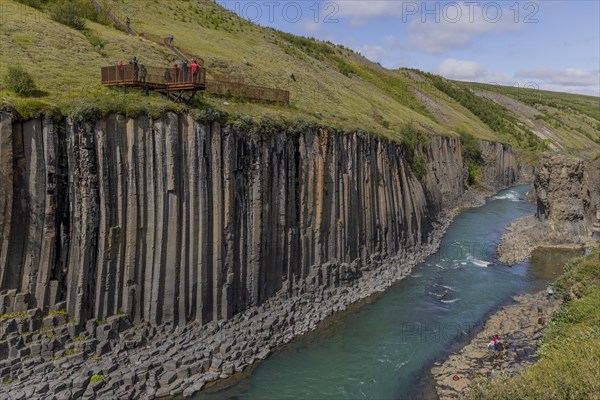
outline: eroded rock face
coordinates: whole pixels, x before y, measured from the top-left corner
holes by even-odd
[[[79,124],[42,118],[16,122],[10,113],[0,114],[0,174],[0,306],[6,312],[52,307],[64,300],[70,317],[82,324],[89,319],[102,320],[111,315],[126,313],[132,321],[146,320],[154,324],[200,322],[223,319],[277,295],[293,296],[325,278],[328,284],[360,277],[360,269],[373,255],[384,258],[409,252],[426,241],[437,213],[464,193],[464,171],[459,140],[435,135],[427,152],[427,174],[420,183],[410,170],[399,145],[356,134],[329,134],[326,130],[305,132],[300,135],[277,134],[252,136],[217,124],[201,125],[188,116],[168,114],[156,121],[144,116],[133,120],[116,114],[94,124]],[[514,183],[516,163],[509,148],[490,144],[484,151],[489,165],[497,165],[490,177],[502,185]],[[322,270],[333,259],[336,267]]]
[[[482,170],[482,184],[492,189],[500,189],[511,185],[517,180],[520,174],[520,168],[509,144],[485,141],[480,141],[479,143],[482,150],[482,155],[484,163]]]
[[[534,185],[534,189],[537,195],[537,211],[536,215],[540,221],[546,222],[552,226],[560,226],[580,230],[579,226],[588,228],[593,220],[594,209],[592,207],[592,197],[596,198],[599,196],[593,190],[597,183],[590,181],[590,174],[593,170],[594,163],[570,158],[560,155],[542,155],[537,164]]]
[[[600,208],[600,160],[591,161],[575,159],[555,154],[545,154],[540,156],[535,168],[535,177],[533,186],[537,209],[535,216],[521,218],[513,223],[507,228],[508,232],[502,238],[498,249],[499,261],[511,265],[524,260],[529,257],[534,249],[540,247],[555,247],[578,248],[583,247],[590,241],[594,224],[598,225],[597,212]]]

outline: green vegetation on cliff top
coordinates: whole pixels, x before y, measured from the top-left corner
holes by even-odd
[[[141,0],[134,2],[103,0],[101,2],[123,20],[127,14],[131,19],[131,25],[137,32],[164,37],[173,33],[176,46],[189,53],[203,58],[210,74],[225,74],[240,77],[246,83],[286,89],[291,92],[291,105],[286,106],[204,96],[189,107],[195,108],[211,107],[231,115],[268,116],[288,120],[301,118],[312,123],[347,129],[361,129],[395,140],[401,137],[402,127],[410,122],[419,130],[444,134],[467,134],[475,138],[508,142],[529,153],[550,147],[572,153],[587,155],[596,154],[600,148],[600,98],[549,92],[520,90],[516,94],[508,88],[452,81],[411,69],[389,70],[342,46],[297,36],[252,24],[212,2]],[[10,65],[22,65],[33,77],[42,96],[22,97],[4,87],[0,94],[3,103],[13,105],[25,118],[46,110],[84,118],[115,112],[133,116],[142,113],[158,115],[168,110],[185,111],[188,106],[174,104],[154,94],[148,97],[133,89],[127,93],[102,87],[99,82],[100,66],[115,65],[121,58],[126,61],[135,55],[145,64],[155,66],[169,65],[176,57],[167,48],[128,34],[112,26],[108,19],[96,12],[87,0],[67,1],[82,19],[57,17],[57,8],[64,6],[65,1],[29,0],[3,0],[4,14],[0,21],[0,74],[4,75]],[[524,114],[519,105],[528,107]]]
[[[557,280],[556,291],[565,301],[550,321],[539,348],[540,360],[520,376],[511,378],[503,377],[493,382],[486,380],[480,382],[472,388],[470,399],[510,400],[517,399],[597,399],[600,395],[600,274],[600,245],[589,255],[571,260],[565,267],[565,274]]]

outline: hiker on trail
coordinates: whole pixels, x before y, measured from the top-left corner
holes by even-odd
[[[124,78],[124,62],[122,59],[118,62],[117,67],[118,80],[123,80]]]
[[[173,39],[174,41],[174,36],[171,34],[170,33],[167,37],[167,41],[168,45],[172,45]]]
[[[147,70],[145,66],[145,65],[142,64],[140,67],[140,81],[145,83],[146,82]]]
[[[138,79],[138,73],[139,69],[138,65],[138,61],[135,55],[131,61],[130,60],[130,65],[134,66],[133,67],[134,73],[134,81],[137,81]]]
[[[126,25],[129,30],[130,28],[130,19],[127,15],[125,22],[126,20]]]
[[[193,79],[193,83],[197,83],[200,67],[196,60],[193,60],[190,66]]]
[[[552,285],[548,285],[547,288],[547,298],[550,299],[553,295],[554,294],[554,290]]]

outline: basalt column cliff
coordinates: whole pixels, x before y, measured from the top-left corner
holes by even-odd
[[[292,296],[303,291],[310,282],[326,285],[361,277],[360,267],[370,255],[391,256],[414,249],[426,241],[437,213],[464,193],[464,169],[459,139],[434,135],[426,152],[428,161],[425,176],[418,181],[406,162],[399,144],[357,134],[336,134],[310,129],[299,134],[249,134],[230,127],[195,122],[191,117],[168,114],[155,121],[146,116],[131,120],[117,114],[95,123],[77,123],[41,118],[21,121],[5,111],[0,122],[0,313],[65,307],[70,317],[80,322],[125,312],[133,321],[144,320],[157,324],[222,319],[276,295]],[[490,176],[502,185],[510,185],[516,177],[516,163],[509,146],[485,145]],[[335,268],[324,268],[315,281],[315,270],[332,259],[337,261]]]

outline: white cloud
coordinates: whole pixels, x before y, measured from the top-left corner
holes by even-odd
[[[479,62],[466,60],[459,60],[451,58],[445,60],[432,71],[449,79],[473,82],[485,83],[495,85],[509,86],[520,85],[513,76],[503,73],[489,71],[487,66]]]
[[[383,47],[378,45],[363,45],[357,49],[360,53],[370,60],[376,62],[381,62],[385,54],[385,51]]]
[[[519,71],[516,75],[523,77],[537,79],[547,83],[562,86],[596,86],[600,85],[600,70],[589,70],[574,68],[568,68],[560,70],[556,69],[550,69],[541,68]]]
[[[578,86],[568,86],[543,83],[539,85],[539,90],[545,90],[559,92],[573,93],[587,95],[591,96],[600,97],[600,86],[593,87],[593,86],[586,87]]]
[[[398,1],[394,0],[390,1],[382,0],[351,0],[347,1],[340,1],[335,3],[338,8],[336,15],[342,17],[350,17],[358,19],[371,19],[392,16],[402,15],[402,1]]]
[[[325,2],[324,14],[332,13],[330,17],[337,18],[347,18],[352,26],[362,26],[368,23],[373,23],[374,21],[392,17],[404,22],[402,15],[406,12],[404,3],[409,3],[414,4],[414,1],[392,0],[340,0],[342,1]]]
[[[432,71],[450,79],[477,82],[507,86],[535,88],[542,90],[582,94],[600,97],[600,70],[590,70],[570,68],[560,70],[539,68],[521,71],[514,76],[503,73],[489,71],[486,65],[475,61],[459,60],[452,58],[447,58]]]
[[[449,79],[466,80],[470,80],[474,81],[483,78],[486,74],[486,65],[474,61],[458,60],[450,58],[443,61],[435,70],[435,72]]]
[[[494,33],[516,31],[523,29],[524,24],[515,22],[512,14],[504,11],[498,12],[493,9],[483,8],[473,4],[469,5],[460,2],[456,8],[445,11],[441,7],[436,15],[432,15],[421,13],[412,18],[407,30],[408,34],[407,42],[408,46],[428,53],[438,55],[450,50],[466,48],[472,44],[473,38]]]
[[[314,19],[310,19],[302,21],[302,30],[308,34],[314,34],[321,30],[321,23],[313,21],[315,20]]]

